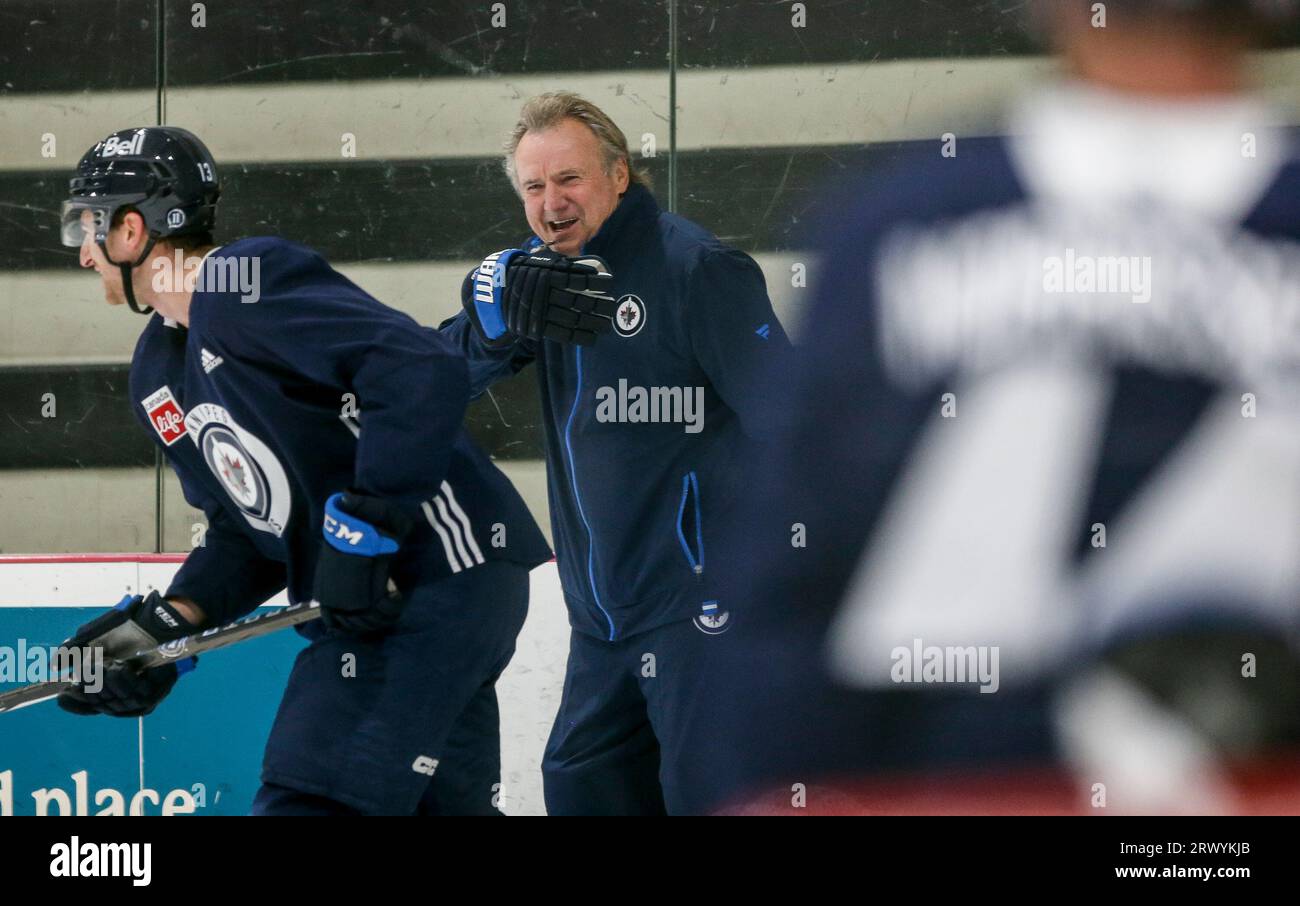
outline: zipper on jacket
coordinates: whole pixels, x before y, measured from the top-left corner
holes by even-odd
[[[692,471],[683,476],[682,491],[677,520],[677,535],[683,551],[692,570],[698,576],[702,575],[704,568],[704,550],[702,536],[701,506],[698,480],[695,472]],[[687,539],[684,525],[685,517],[688,511],[688,503],[693,503],[695,546],[693,551]]]
[[[577,384],[572,408],[565,429],[565,445],[568,452],[571,482],[574,499],[588,538],[588,577],[593,597],[597,606],[609,625],[609,641],[615,641],[615,627],[612,619],[601,603],[594,576],[594,543],[591,530],[581,502],[576,475],[576,470],[571,439],[571,430],[581,397],[582,385],[582,347],[575,347],[575,358],[577,370]]]

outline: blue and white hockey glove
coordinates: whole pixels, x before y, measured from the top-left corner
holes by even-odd
[[[389,578],[392,560],[413,527],[412,519],[389,501],[355,492],[333,494],[326,502],[324,522],[324,541],[315,575],[315,598],[321,604],[321,621],[332,631],[363,635],[381,633],[391,628],[400,617],[405,601]]]
[[[150,714],[174,686],[178,678],[196,665],[197,657],[141,671],[125,665],[112,666],[111,662],[125,658],[163,643],[189,635],[201,628],[192,624],[155,590],[146,596],[126,596],[112,609],[79,628],[63,645],[70,648],[102,648],[106,666],[102,689],[93,693],[86,691],[83,684],[61,693],[58,698],[59,706],[69,712],[82,715],[99,714],[132,717]]]
[[[507,346],[520,338],[545,339],[580,345],[592,345],[599,335],[612,328],[616,307],[612,294],[613,279],[604,261],[598,257],[566,258],[542,249],[532,253],[519,249],[507,249],[490,256],[473,272],[463,291],[463,305],[479,332],[489,346]]]

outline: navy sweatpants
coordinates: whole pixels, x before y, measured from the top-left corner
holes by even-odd
[[[702,757],[707,746],[715,745],[714,728],[721,703],[711,692],[707,666],[729,642],[728,633],[710,634],[689,618],[612,643],[573,631],[562,699],[545,752],[542,767],[546,807],[549,815],[634,815],[699,814],[716,805],[716,783],[705,765],[716,760]]]
[[[262,773],[263,784],[254,801],[253,814],[495,814],[500,780],[500,734],[495,682],[512,657],[527,612],[529,580],[525,566],[490,561],[441,581],[415,588],[395,630],[371,641],[348,635],[322,634],[298,655],[267,744]]]

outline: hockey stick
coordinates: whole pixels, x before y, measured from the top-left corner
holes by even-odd
[[[152,649],[145,649],[132,656],[115,662],[145,669],[180,660],[316,619],[320,616],[319,602],[308,601],[271,611],[255,614],[245,619],[164,643]],[[50,699],[78,684],[65,679],[59,679],[29,685],[0,694],[0,714]]]

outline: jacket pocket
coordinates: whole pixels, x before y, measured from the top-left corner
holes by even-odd
[[[681,496],[677,516],[677,535],[684,555],[692,571],[697,575],[702,575],[704,568],[704,549],[702,537],[702,522],[701,505],[698,480],[695,471],[683,475]]]

